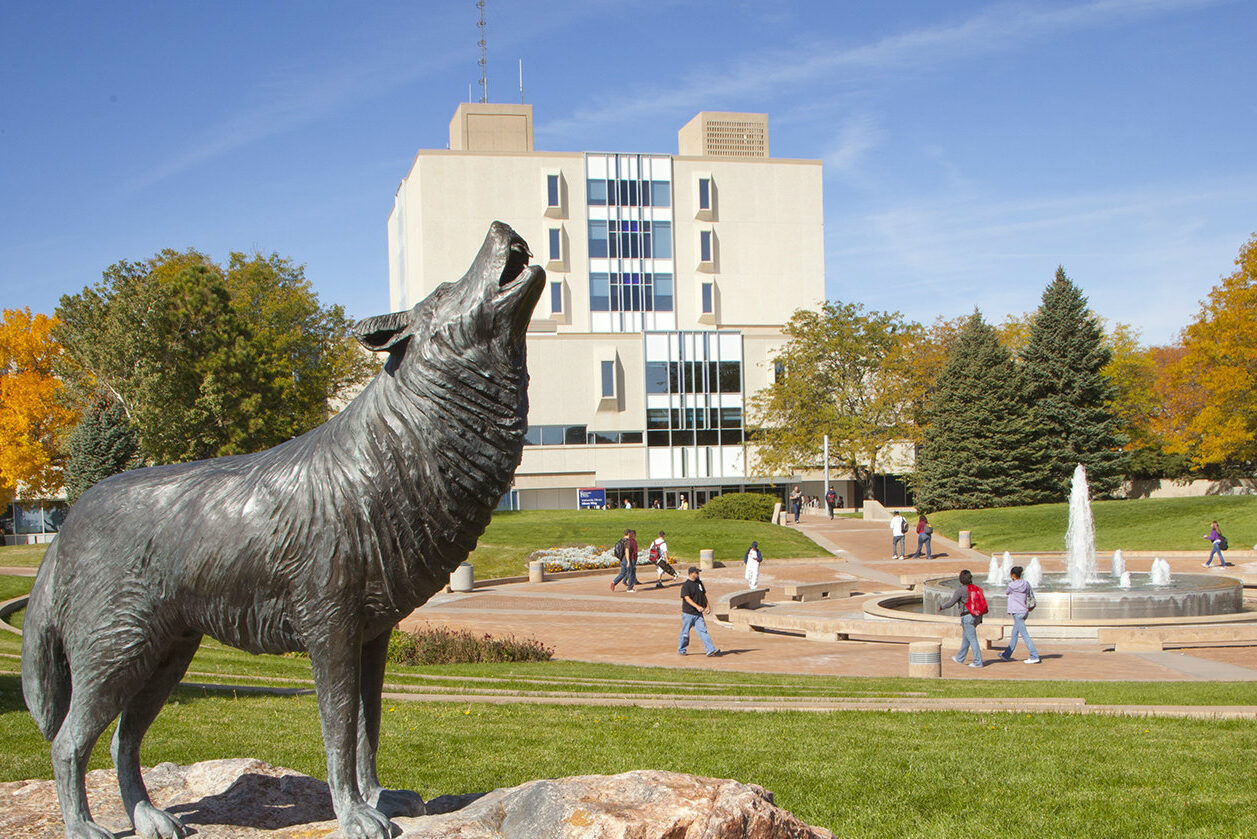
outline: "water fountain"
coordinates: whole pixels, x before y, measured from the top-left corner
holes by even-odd
[[[1149,574],[1127,572],[1120,550],[1114,553],[1111,575],[1101,576],[1097,568],[1094,530],[1085,471],[1081,464],[1076,468],[1071,486],[1065,558],[1066,570],[1063,574],[1043,574],[1036,557],[1030,565],[1036,581],[1028,570],[1025,576],[1035,591],[1038,605],[1032,616],[1037,624],[1068,620],[1092,621],[1236,614],[1244,611],[1241,581],[1227,576],[1204,574],[1171,575],[1168,561],[1156,558]],[[1003,617],[1006,612],[1006,598],[1003,590],[1013,558],[1006,552],[1002,561],[992,555],[985,590],[991,616]],[[953,578],[927,581],[923,586],[922,609],[925,614],[936,613],[939,604],[948,600],[959,583]]]

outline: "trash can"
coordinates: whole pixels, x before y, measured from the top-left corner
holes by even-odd
[[[908,676],[923,678],[941,678],[941,643],[937,641],[910,642],[908,654]]]
[[[545,582],[545,568],[544,561],[540,560],[533,560],[529,562],[529,582],[534,583]]]
[[[699,566],[701,570],[706,571],[714,569],[714,549],[700,549],[700,561]]]
[[[451,575],[450,580],[449,587],[452,592],[469,592],[473,590],[474,571],[471,563],[463,562],[458,567]]]

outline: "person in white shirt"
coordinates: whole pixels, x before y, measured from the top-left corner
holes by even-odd
[[[905,544],[908,525],[906,518],[901,515],[898,511],[894,511],[890,523],[890,527],[892,535],[892,559],[904,559],[906,550]]]
[[[758,543],[753,541],[744,558],[745,566],[745,576],[749,588],[756,588],[758,580],[759,571],[762,560],[762,555],[758,548]]]
[[[663,582],[665,575],[670,575],[672,580],[679,580],[679,575],[668,561],[668,549],[664,531],[659,531],[658,536],[651,544],[648,557],[650,561],[656,565],[657,571],[657,582],[655,588],[663,588]]]

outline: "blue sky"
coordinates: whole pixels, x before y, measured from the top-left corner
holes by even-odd
[[[1257,3],[1199,0],[1099,0],[1095,2],[639,2],[487,0],[490,101],[517,101],[520,58],[539,149],[676,153],[676,130],[700,109],[767,112],[773,156],[824,160],[827,294],[927,321],[980,309],[991,321],[1032,310],[1059,263],[1084,290],[1099,315],[1139,327],[1148,344],[1172,341],[1257,227],[1257,95]],[[386,216],[417,149],[444,147],[451,113],[479,77],[475,2],[68,3],[8,0],[0,11],[0,306],[51,312],[61,296],[97,282],[109,263],[194,246],[223,261],[230,250],[277,252],[302,264],[324,303],[342,303],[354,318],[387,311]]]

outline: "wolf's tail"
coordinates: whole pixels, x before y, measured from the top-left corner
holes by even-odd
[[[67,713],[71,691],[69,663],[65,655],[60,631],[55,622],[54,592],[57,544],[55,539],[45,554],[30,595],[23,624],[21,670],[23,693],[26,704],[44,738],[51,741],[58,731]]]

